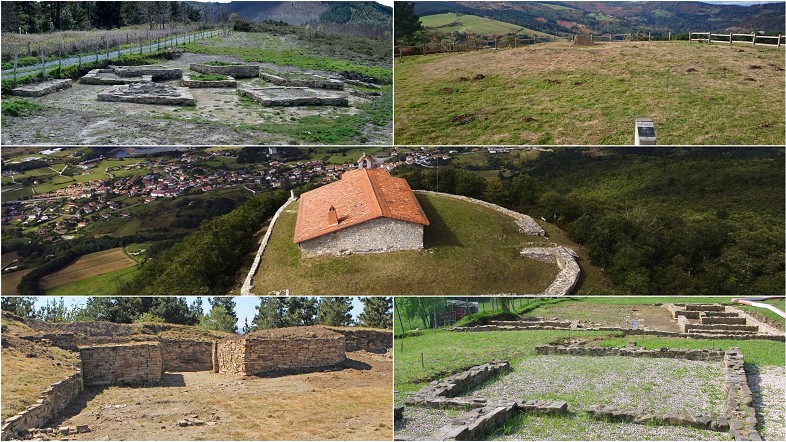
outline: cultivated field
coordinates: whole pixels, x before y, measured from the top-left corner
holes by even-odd
[[[504,34],[517,32],[530,35],[545,36],[549,34],[521,27],[517,25],[479,16],[453,13],[444,13],[425,16],[421,17],[421,23],[425,27],[438,32],[451,33],[455,32],[481,34],[485,35],[494,34]]]
[[[44,291],[66,284],[127,268],[136,265],[136,261],[127,255],[123,249],[119,247],[113,249],[89,254],[81,257],[74,263],[58,271],[48,275],[40,279],[39,286]],[[81,295],[84,293],[69,293],[72,295]]]
[[[5,273],[2,274],[2,295],[18,295],[17,288],[18,285],[26,274],[30,273],[34,269],[26,269],[13,272]]]
[[[361,352],[348,353],[342,370],[273,377],[248,377],[207,372],[165,373],[161,385],[142,388],[111,387],[87,390],[66,410],[58,425],[89,425],[92,432],[76,437],[85,440],[95,440],[105,437],[113,439],[160,440],[386,440],[391,438],[392,362],[383,355]],[[201,426],[179,427],[176,422],[195,415],[211,424]]]
[[[396,142],[402,144],[633,144],[633,126],[636,118],[649,117],[655,121],[658,144],[693,145],[784,144],[784,52],[771,48],[701,44],[675,41],[607,43],[578,48],[564,42],[548,43],[507,50],[405,57],[396,67]]]
[[[349,295],[354,294],[411,294],[434,295],[438,294],[539,293],[551,284],[558,271],[557,266],[519,256],[519,251],[526,246],[547,246],[550,242],[542,237],[532,237],[521,234],[512,218],[481,206],[445,197],[418,194],[417,197],[431,224],[424,231],[424,251],[409,251],[335,257],[316,257],[302,258],[293,238],[297,204],[291,205],[278,219],[254,281],[253,292],[262,295],[275,290],[289,289],[291,294]]]

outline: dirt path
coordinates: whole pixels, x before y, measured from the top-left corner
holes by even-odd
[[[392,361],[384,356],[362,352],[351,352],[343,370],[293,375],[274,378],[247,377],[206,372],[182,373],[165,373],[163,385],[150,387],[113,387],[87,390],[65,411],[62,417],[49,425],[88,425],[92,432],[71,436],[78,440],[346,440],[389,440],[392,436]],[[205,421],[203,425],[180,427],[177,422],[185,419]]]

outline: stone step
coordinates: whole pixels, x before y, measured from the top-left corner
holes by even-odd
[[[758,326],[738,325],[714,324],[709,325],[703,324],[685,324],[685,332],[708,332],[724,334],[731,334],[737,332],[747,332],[754,333],[758,332]]]
[[[746,325],[747,323],[746,318],[736,317],[714,317],[702,316],[700,319],[700,324],[705,325]]]
[[[709,317],[739,317],[739,314],[736,312],[724,312],[712,311],[708,311],[706,312],[702,312],[702,316]]]
[[[701,311],[708,312],[706,311],[725,312],[725,306],[717,304],[685,304],[685,310],[690,311]]]

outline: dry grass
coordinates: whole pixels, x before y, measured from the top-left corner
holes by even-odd
[[[633,121],[638,117],[651,117],[655,120],[659,144],[729,144],[784,144],[784,53],[771,48],[692,44],[685,42],[653,42],[609,43],[586,47],[573,47],[568,43],[557,42],[506,50],[410,57],[395,68],[396,142],[402,144],[633,144]],[[485,79],[471,80],[478,74],[483,74]]]
[[[26,347],[18,348],[11,347],[2,349],[2,411],[0,415],[3,420],[23,410],[27,407],[35,403],[42,391],[46,389],[52,383],[57,382],[76,372],[75,365],[78,359],[75,354],[55,347]]]
[[[549,244],[547,239],[522,235],[512,218],[495,211],[474,204],[445,197],[418,194],[417,197],[431,223],[424,232],[424,251],[408,251],[331,257],[301,257],[297,245],[293,243],[293,236],[297,205],[293,204],[282,215],[275,226],[254,282],[254,291],[261,295],[288,288],[292,294],[327,295],[444,295],[506,293],[540,293],[552,282],[558,271],[556,265],[520,257],[519,252],[524,246],[543,246]]]
[[[136,265],[136,261],[127,255],[122,248],[115,248],[104,251],[94,253],[82,256],[74,263],[65,268],[40,279],[39,287],[44,291],[60,285],[103,274],[130,267]]]

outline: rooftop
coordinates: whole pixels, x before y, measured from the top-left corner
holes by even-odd
[[[385,169],[356,169],[344,173],[340,180],[305,193],[301,195],[293,242],[298,243],[382,217],[405,221],[429,226],[429,221],[405,179],[391,176]],[[336,221],[331,222],[329,215],[331,208],[335,209]]]

